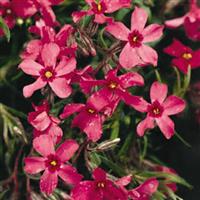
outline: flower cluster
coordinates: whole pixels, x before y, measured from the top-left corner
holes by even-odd
[[[172,94],[168,96],[168,86],[160,80],[153,82],[150,87],[150,102],[146,101],[139,91],[145,86],[146,77],[144,73],[140,73],[144,66],[148,66],[153,70],[157,67],[159,58],[158,52],[151,46],[152,42],[160,40],[163,35],[164,26],[157,24],[146,25],[148,20],[148,12],[143,8],[135,6],[130,17],[130,30],[121,22],[116,20],[111,14],[124,8],[131,9],[131,0],[102,0],[98,1],[92,0],[85,0],[86,9],[72,13],[72,24],[66,24],[62,26],[57,22],[52,6],[60,4],[64,0],[0,0],[0,14],[4,19],[9,28],[13,28],[17,18],[20,19],[35,18],[35,23],[29,27],[29,32],[33,35],[33,39],[28,42],[20,56],[21,60],[18,68],[31,77],[29,85],[24,86],[23,91],[24,98],[31,98],[39,89],[43,97],[40,105],[33,104],[34,111],[28,113],[28,122],[33,126],[33,148],[36,152],[24,159],[24,171],[28,174],[36,174],[44,171],[40,179],[40,190],[48,195],[53,193],[58,184],[58,177],[73,187],[69,193],[72,200],[129,200],[148,200],[158,190],[160,180],[153,176],[149,178],[140,179],[126,171],[127,176],[118,179],[106,172],[99,166],[88,166],[90,162],[87,156],[87,148],[92,147],[105,137],[104,126],[116,113],[117,109],[121,109],[120,105],[124,104],[138,114],[145,113],[145,118],[140,117],[135,128],[137,135],[141,137],[151,129],[158,127],[166,139],[170,139],[175,133],[175,124],[169,116],[181,113],[187,104],[179,95]],[[164,49],[164,52],[174,57],[171,63],[187,76],[188,70],[200,67],[200,50],[194,51],[174,38],[173,43]],[[166,21],[167,27],[176,27],[184,23],[188,37],[196,40],[200,39],[199,31],[196,25],[200,23],[200,12],[195,1],[191,1],[190,11],[182,18]],[[96,56],[101,48],[92,38],[102,26],[107,38],[115,42],[107,51],[107,57],[95,67],[96,63],[81,67],[81,54]],[[88,170],[92,175],[92,180],[82,180],[84,176],[79,173],[79,167],[75,168],[77,159],[83,150]],[[66,121],[71,122],[71,126],[75,139],[67,139],[61,127]],[[54,101],[60,101],[64,99],[65,104],[55,115],[50,108],[54,106]],[[151,170],[177,175],[174,171],[162,166],[158,166]],[[176,184],[166,178],[164,181],[170,190],[176,191]],[[81,23],[89,15],[89,25],[93,31],[85,30]],[[79,136],[86,142],[79,146],[78,141],[77,127],[84,135]],[[77,100],[74,96],[81,93],[83,98]],[[71,163],[69,161],[77,151],[76,156]]]

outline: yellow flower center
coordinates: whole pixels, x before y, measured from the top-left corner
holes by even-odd
[[[51,78],[53,76],[52,72],[48,71],[45,72],[45,77],[47,78]]]
[[[181,56],[185,59],[188,60],[192,58],[192,54],[190,53],[185,53]]]
[[[135,35],[132,40],[134,41],[132,42],[136,42],[138,39],[137,35],[136,37]]]
[[[96,185],[100,188],[104,188],[105,187],[105,183],[104,182],[100,182]]]
[[[98,12],[99,11],[103,10],[102,9],[102,6],[99,2],[97,5]]]
[[[94,110],[90,108],[89,110],[88,108],[88,112],[92,114],[95,112]]]
[[[109,85],[109,88],[114,89],[117,87],[117,83],[113,82],[112,81]]]
[[[51,165],[55,167],[57,164],[58,163],[54,160],[50,162]]]
[[[160,109],[158,108],[154,108],[153,111],[154,114],[156,115],[160,114]]]

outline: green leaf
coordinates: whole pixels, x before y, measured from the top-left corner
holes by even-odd
[[[114,122],[111,127],[112,131],[111,130],[111,135],[110,139],[113,139],[118,138],[119,134],[119,128],[120,124],[118,120],[114,121]]]
[[[191,189],[193,186],[189,184],[189,183],[179,176],[174,174],[172,174],[161,172],[153,172],[146,171],[139,173],[139,176],[145,177],[149,177],[147,178],[151,177],[164,178],[172,182],[174,182],[185,186]]]
[[[186,146],[190,148],[191,148],[191,146],[181,135],[176,132],[175,131],[175,136]]]
[[[2,17],[0,17],[0,26],[3,30],[4,33],[6,37],[8,42],[10,41],[10,31],[7,25]]]

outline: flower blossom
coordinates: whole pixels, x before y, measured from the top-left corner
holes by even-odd
[[[123,67],[129,69],[137,65],[142,65],[142,66],[151,64],[155,66],[157,65],[158,57],[157,52],[153,49],[145,44],[151,42],[152,42],[158,39],[162,36],[163,32],[163,26],[156,24],[152,24],[148,26],[145,29],[145,25],[147,21],[148,15],[147,13],[144,9],[136,7],[132,14],[131,21],[131,30],[128,29],[123,23],[119,22],[113,22],[108,24],[106,28],[107,33],[108,32],[118,39],[125,42],[125,46],[120,54],[119,58],[119,62],[122,66]]]
[[[88,138],[94,142],[101,138],[102,132],[102,125],[105,119],[104,115],[103,114],[103,110],[105,107],[109,102],[107,95],[102,96],[94,93],[93,95],[89,97],[86,104],[76,103],[69,104],[65,106],[63,112],[60,116],[63,119],[77,112],[80,113],[73,119],[72,126],[75,127],[79,127],[82,131],[86,133]]]
[[[117,186],[117,184],[111,180],[106,177],[106,172],[100,168],[96,168],[93,172],[93,179],[95,180],[82,181],[77,185],[75,186],[71,192],[71,196],[73,200],[105,200],[103,199],[110,200],[127,200],[127,196],[121,188]]]
[[[193,40],[200,40],[200,30],[199,32],[200,24],[200,9],[197,4],[197,0],[190,0],[190,8],[189,10],[184,16],[170,20],[165,21],[165,25],[170,28],[176,28],[182,25],[184,25],[185,30],[188,37]]]
[[[41,191],[47,193],[48,195],[52,193],[56,187],[58,183],[58,176],[64,181],[69,184],[74,185],[78,183],[79,183],[82,178],[82,175],[78,174],[75,168],[72,167],[68,162],[80,146],[73,140],[67,140],[58,147],[56,151],[55,151],[53,142],[51,138],[47,135],[42,135],[34,139],[33,143],[33,147],[42,157],[31,156],[24,159],[25,165],[24,169],[26,173],[32,174],[36,174],[42,171],[44,171],[44,172],[40,179],[40,187]]]
[[[190,48],[184,45],[179,41],[175,39],[174,39],[172,44],[165,48],[164,51],[166,53],[174,57],[175,57],[172,61],[172,65],[176,67],[185,74],[189,73],[188,72],[188,68],[194,69],[200,67],[200,50],[194,51]]]
[[[166,84],[163,84],[158,82],[154,82],[151,87],[150,89],[150,93],[151,103],[146,102],[143,98],[141,101],[136,107],[134,100],[131,100],[131,96],[127,100],[128,104],[133,106],[134,108],[135,109],[141,112],[146,112],[147,114],[146,118],[139,123],[137,127],[137,133],[139,136],[143,136],[146,130],[149,129],[153,129],[155,126],[155,121],[161,131],[167,139],[169,139],[173,136],[175,132],[174,123],[169,117],[171,115],[177,114],[183,111],[185,107],[185,103],[184,100],[176,96],[172,95],[168,97],[167,96],[168,88]]]
[[[52,43],[53,43],[57,44],[60,48],[60,50],[59,57],[64,56],[71,57],[75,57],[75,52],[77,48],[77,46],[75,42],[69,45],[70,41],[69,40],[74,30],[72,26],[67,24],[63,26],[57,34],[53,28],[45,25],[44,21],[40,19],[39,21],[36,21],[35,26],[30,26],[29,31],[41,37],[41,39],[34,39],[29,42],[28,43],[25,49],[25,51],[19,56],[23,59],[31,59],[35,60],[40,59],[41,52],[45,44]]]
[[[63,134],[62,129],[57,125],[61,122],[60,121],[59,119],[54,117],[49,114],[49,106],[47,101],[43,101],[42,105],[38,106],[33,105],[35,111],[28,114],[28,120],[30,124],[34,127],[34,133],[33,131],[34,137],[37,137],[43,134],[46,134],[52,137],[52,141],[53,140],[55,144],[60,142],[61,139]]]
[[[107,109],[108,115],[111,115],[114,111],[118,104],[120,100],[126,100],[126,96],[129,95],[128,88],[132,87],[133,86],[140,86],[144,85],[144,81],[142,76],[135,72],[129,72],[119,76],[117,76],[117,69],[113,69],[108,72],[105,77],[105,80],[83,80],[80,84],[83,88],[87,88],[95,86],[99,86],[101,88],[100,90],[96,92],[100,96],[104,96],[106,93],[110,103],[107,108],[108,110],[110,107],[111,111],[109,112]],[[138,99],[139,98],[135,97],[136,102],[137,104]]]
[[[113,19],[111,17],[107,17],[103,14],[108,13],[112,13],[122,8],[130,7],[131,1],[129,0],[114,0],[116,1],[108,0],[101,0],[97,2],[94,0],[85,0],[86,2],[89,6],[90,7],[89,10],[85,11],[77,11],[72,13],[72,17],[74,22],[76,23],[77,22],[83,17],[87,15],[94,15],[95,17],[94,22],[101,24],[111,20]]]
[[[25,59],[19,66],[25,73],[33,76],[37,78],[37,80],[33,83],[23,88],[23,93],[25,97],[30,97],[35,91],[44,87],[47,85],[51,86],[50,87],[57,96],[61,98],[65,98],[69,96],[70,95],[72,90],[70,86],[69,87],[70,80],[65,77],[67,75],[73,71],[76,67],[76,62],[75,58],[67,58],[63,56],[57,66],[57,59],[60,52],[60,49],[58,45],[54,43],[48,43],[50,44],[45,44],[44,47],[41,52],[41,56],[42,64],[38,63],[31,59]]]

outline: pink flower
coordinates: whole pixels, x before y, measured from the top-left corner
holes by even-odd
[[[33,148],[43,157],[27,157],[24,159],[25,165],[24,169],[26,173],[32,174],[36,174],[42,171],[44,171],[43,175],[41,176],[40,183],[40,187],[41,191],[47,193],[47,194],[51,194],[56,187],[58,182],[58,176],[64,181],[69,184],[75,185],[75,184],[79,183],[82,178],[82,176],[75,171],[77,170],[70,165],[65,163],[69,161],[69,160],[74,154],[77,150],[79,146],[78,145],[75,140],[67,140],[58,147],[56,151],[55,151],[53,142],[51,138],[47,135],[42,135],[34,139],[33,144]]]
[[[142,76],[135,72],[129,72],[119,76],[117,76],[117,69],[112,69],[114,70],[110,70],[105,77],[105,80],[84,80],[80,83],[83,88],[87,88],[96,86],[100,86],[102,88],[98,91],[97,92],[100,97],[101,95],[103,96],[106,94],[111,104],[111,106],[114,110],[116,108],[120,100],[125,100],[126,95],[129,95],[128,88],[132,87],[133,86],[140,86],[144,85],[144,81]],[[111,113],[115,112],[114,111],[113,109]],[[136,100],[137,102],[137,98],[136,96]]]
[[[114,0],[116,1],[110,0],[101,0],[97,2],[94,0],[85,0],[86,2],[90,7],[88,11],[81,11],[73,12],[72,16],[75,23],[77,22],[83,17],[87,15],[94,15],[95,17],[94,22],[101,24],[112,20],[112,18],[111,17],[107,17],[103,14],[108,13],[112,13],[122,8],[129,7],[130,7],[131,3],[131,0]]]
[[[151,178],[147,180],[142,184],[140,185],[136,188],[128,191],[128,195],[130,199],[135,200],[150,200],[152,195],[156,192],[159,184],[158,180],[155,179],[155,178]]]
[[[29,31],[38,35],[42,38],[40,39],[35,39],[30,41],[27,45],[25,51],[21,54],[21,58],[24,59],[31,59],[36,60],[38,59],[45,44],[51,43],[55,43],[60,47],[60,51],[59,56],[75,57],[75,53],[77,45],[75,43],[68,45],[65,43],[69,43],[69,39],[72,34],[74,31],[73,27],[70,25],[64,25],[56,35],[56,33],[54,29],[52,27],[46,26],[44,21],[40,19],[39,21],[36,21],[36,25],[29,28]]]
[[[30,124],[34,127],[34,137],[37,137],[43,134],[46,134],[52,137],[52,141],[53,140],[55,144],[60,142],[61,139],[63,134],[62,130],[58,125],[60,122],[60,120],[50,115],[49,114],[49,106],[47,101],[43,101],[42,105],[38,106],[33,106],[35,110],[34,112],[30,112],[28,115],[28,120]]]
[[[190,0],[190,9],[184,16],[170,20],[167,20],[165,23],[166,26],[170,28],[176,28],[182,25],[184,25],[186,32],[187,36],[191,39],[196,40],[200,40],[200,33],[199,29],[200,25],[200,8],[198,8],[196,0]]]
[[[73,128],[74,127],[79,127],[82,131],[86,133],[89,139],[95,142],[95,141],[99,140],[102,134],[102,124],[104,120],[103,111],[103,110],[107,104],[108,106],[109,101],[107,95],[101,96],[97,94],[93,94],[93,95],[89,97],[86,104],[74,103],[66,105],[63,112],[60,116],[63,119],[77,112],[79,113],[74,119],[72,123]]]
[[[58,97],[63,98],[64,98],[68,97],[71,93],[71,88],[69,85],[70,80],[63,77],[70,73],[74,70],[76,66],[76,62],[75,58],[71,58],[69,59],[65,57],[62,57],[58,65],[57,64],[57,58],[60,52],[60,49],[58,45],[54,43],[48,43],[50,44],[45,44],[44,47],[41,52],[41,60],[43,64],[38,63],[31,59],[25,59],[19,66],[25,73],[33,76],[37,78],[37,80],[33,83],[29,85],[24,87],[23,92],[23,93],[25,97],[30,97],[35,91],[44,87],[48,84]]]
[[[172,61],[172,65],[176,67],[180,70],[185,74],[187,74],[189,66],[192,69],[194,69],[198,67],[200,67],[200,50],[194,51],[190,48],[184,45],[179,41],[175,39],[174,39],[172,44],[165,48],[164,51],[166,53],[174,57],[175,57]]]
[[[106,172],[100,168],[96,168],[93,172],[93,181],[83,181],[76,185],[71,192],[71,196],[73,200],[120,200],[127,200],[127,196],[120,187],[117,186],[113,181],[109,180],[106,176]]]
[[[146,45],[146,43],[155,41],[161,37],[163,33],[163,26],[156,24],[152,24],[144,28],[147,21],[148,16],[145,10],[141,8],[135,7],[135,9],[133,13],[132,12],[131,23],[131,30],[128,29],[123,23],[119,22],[113,22],[107,25],[106,30],[116,38],[125,42],[125,46],[120,54],[119,59],[120,64],[125,68],[129,69],[137,65],[146,65],[151,64],[155,66],[157,65],[158,56],[155,50],[150,47]]]
[[[154,82],[151,87],[150,92],[151,103],[146,102],[143,98],[141,101],[138,105],[135,105],[135,102],[132,103],[131,97],[126,101],[137,110],[141,112],[146,112],[147,114],[146,118],[138,124],[137,129],[137,133],[139,136],[143,136],[146,130],[154,128],[155,124],[154,125],[155,121],[161,131],[167,139],[169,139],[174,135],[175,131],[174,126],[174,122],[168,116],[173,115],[179,113],[183,111],[185,107],[185,101],[180,98],[176,96],[172,95],[168,97],[167,96],[168,88],[166,84],[163,84],[158,82]]]

